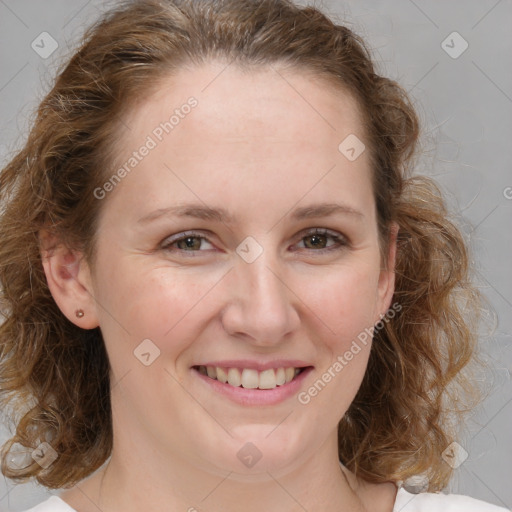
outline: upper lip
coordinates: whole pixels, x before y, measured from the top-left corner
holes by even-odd
[[[313,366],[304,361],[298,360],[282,359],[263,362],[263,361],[248,360],[231,360],[211,361],[203,362],[192,366],[206,366],[226,368],[253,369],[261,372],[268,369],[287,368],[291,367],[298,368],[303,368]]]

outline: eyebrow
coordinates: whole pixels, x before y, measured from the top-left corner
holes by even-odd
[[[220,222],[228,224],[233,224],[236,218],[222,207],[214,208],[199,204],[185,204],[183,205],[157,209],[142,217],[136,222],[145,224],[163,217],[171,216],[178,217],[189,217]],[[361,220],[365,217],[363,213],[347,205],[335,203],[320,203],[298,208],[292,212],[291,217],[294,220],[324,217],[339,214],[352,216],[355,218]]]

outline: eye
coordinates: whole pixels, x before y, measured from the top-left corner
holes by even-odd
[[[204,235],[196,232],[185,232],[174,235],[164,240],[160,246],[162,250],[173,252],[179,251],[180,252],[190,252],[188,253],[198,252],[213,248],[213,246]],[[207,243],[210,247],[204,248]]]
[[[339,233],[322,228],[315,228],[302,233],[302,237],[297,246],[300,250],[304,249],[319,253],[342,249],[350,244],[345,237]],[[197,232],[192,231],[177,234],[167,238],[160,244],[160,248],[165,251],[172,252],[177,252],[183,255],[185,252],[189,256],[194,256],[194,253],[207,251],[215,248],[204,234]]]
[[[302,249],[311,249],[317,252],[324,252],[334,250],[341,249],[348,245],[347,239],[341,234],[322,228],[315,228],[305,233],[298,245]],[[303,243],[302,247],[299,245]]]

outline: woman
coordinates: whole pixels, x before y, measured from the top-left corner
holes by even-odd
[[[467,497],[435,494],[447,484],[452,470],[445,454],[455,457],[453,419],[473,396],[462,371],[472,359],[475,339],[469,319],[478,306],[478,295],[469,282],[466,248],[456,227],[447,220],[444,204],[433,182],[409,176],[419,131],[416,114],[401,87],[376,73],[364,43],[347,28],[335,25],[315,8],[300,8],[287,1],[135,1],[112,11],[92,28],[42,104],[25,148],[2,171],[1,274],[5,320],[0,330],[2,398],[18,428],[3,450],[2,472],[19,482],[32,477],[48,488],[65,490],[32,511],[233,510],[339,510],[385,512],[432,510],[504,510]],[[401,485],[421,476],[426,493],[412,495]],[[27,459],[13,463],[12,450],[25,448]]]

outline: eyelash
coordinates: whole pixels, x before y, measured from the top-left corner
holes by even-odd
[[[317,235],[323,236],[331,239],[336,244],[320,249],[308,249],[311,251],[322,254],[337,250],[343,249],[349,245],[348,241],[342,234],[323,228],[315,228],[303,233],[299,241],[302,242],[305,238]],[[163,241],[160,247],[163,250],[171,252],[189,253],[186,257],[195,257],[194,253],[206,252],[202,250],[188,250],[172,248],[173,245],[188,238],[198,238],[206,241],[210,243],[207,237],[200,233],[195,231],[190,231],[188,232],[180,233],[178,238],[170,237]],[[301,248],[306,250],[309,248]]]

